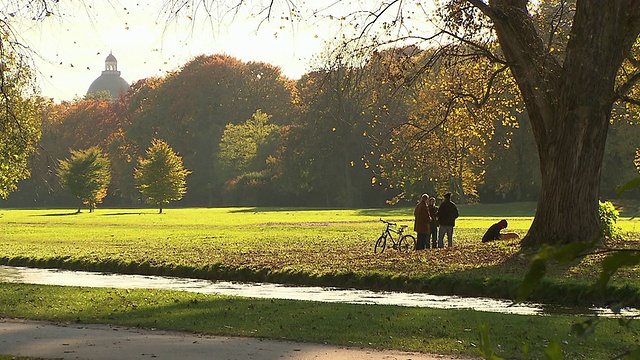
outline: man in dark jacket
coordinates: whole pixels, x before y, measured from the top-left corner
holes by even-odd
[[[453,229],[455,225],[455,220],[459,217],[459,213],[456,204],[451,201],[451,193],[446,193],[444,196],[444,200],[441,204],[438,210],[439,231],[438,238],[438,243],[439,247],[444,247],[444,237],[446,233],[448,240],[448,246],[451,247],[453,246]]]
[[[429,198],[428,194],[423,194],[420,201],[417,205],[414,210],[414,229],[417,233],[416,250],[421,250],[428,246],[427,245],[428,237],[430,232],[429,229],[429,225],[431,221],[431,217],[429,211],[427,203]]]

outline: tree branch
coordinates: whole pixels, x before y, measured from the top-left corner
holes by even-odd
[[[637,85],[640,80],[640,72],[636,72],[629,77],[626,82],[617,87],[616,93],[620,99],[621,99],[628,102],[628,101],[624,99],[629,99],[628,95],[629,93],[635,85]]]
[[[478,108],[483,106],[488,100],[491,94],[493,88],[493,84],[495,81],[498,75],[509,69],[509,68],[506,64],[500,68],[494,71],[491,75],[488,81],[483,97],[479,98],[473,94],[467,93],[459,93],[457,94],[459,98],[468,98],[472,99],[474,106]]]

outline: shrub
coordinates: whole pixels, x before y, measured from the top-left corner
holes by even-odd
[[[606,240],[618,239],[622,236],[620,227],[616,225],[619,217],[619,212],[615,208],[613,204],[609,201],[604,201],[606,202],[599,201],[599,219],[602,232],[605,239]]]

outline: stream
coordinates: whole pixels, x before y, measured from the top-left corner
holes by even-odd
[[[509,300],[486,298],[437,295],[422,293],[409,293],[347,289],[332,287],[294,286],[269,283],[251,283],[219,281],[161,276],[135,275],[50,269],[43,269],[20,267],[0,266],[0,282],[66,286],[142,289],[161,289],[211,294],[230,295],[257,298],[266,298],[361,304],[392,305],[407,307],[422,307],[440,309],[472,309],[478,311],[512,314],[532,315],[560,314],[613,316],[609,309],[595,308],[576,308],[552,307],[531,303],[513,304]],[[626,309],[621,315],[638,315],[640,311],[633,309]]]

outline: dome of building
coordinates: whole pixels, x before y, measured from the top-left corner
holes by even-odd
[[[117,99],[121,94],[127,92],[130,86],[129,83],[120,76],[121,72],[117,70],[117,59],[110,53],[105,61],[105,69],[99,77],[93,81],[88,90],[86,95],[104,92],[108,92],[113,100]]]

